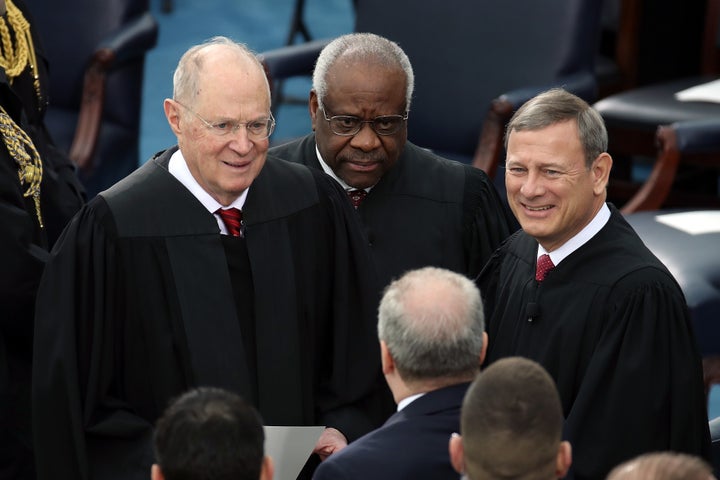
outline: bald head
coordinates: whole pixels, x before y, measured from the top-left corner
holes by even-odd
[[[410,271],[388,286],[379,307],[378,333],[380,340],[384,341],[393,358],[400,376],[407,382],[437,379],[471,380],[477,372],[483,347],[484,317],[480,294],[474,283],[462,275],[435,267],[428,267],[418,270]]]
[[[205,73],[211,71],[213,76],[224,73],[224,68],[214,68],[218,66],[237,65],[241,68],[230,70],[235,77],[235,81],[243,81],[242,77],[258,79],[265,83],[267,94],[268,110],[270,101],[270,88],[262,65],[254,53],[246,45],[235,42],[227,37],[217,36],[203,43],[190,48],[180,59],[173,77],[173,99],[192,106],[196,97],[201,93],[204,81],[217,80],[206,78]]]

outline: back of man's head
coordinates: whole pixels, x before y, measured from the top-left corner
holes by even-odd
[[[711,466],[701,458],[688,454],[667,451],[643,454],[625,462],[612,469],[606,480],[709,480],[714,479]]]
[[[409,272],[388,286],[379,307],[378,336],[389,351],[397,371],[405,383],[434,382],[439,386],[472,380],[478,371],[484,350],[484,315],[479,291],[473,282],[461,275],[441,268],[427,267]]]
[[[269,458],[264,456],[264,433],[260,417],[256,410],[237,395],[218,388],[203,387],[185,393],[173,402],[158,421],[154,437],[155,456],[157,464],[153,466],[153,480],[255,480],[272,477],[272,466]]]
[[[471,385],[465,397],[461,413],[462,456],[464,461],[454,458],[451,444],[451,454],[455,467],[460,468],[464,463],[464,471],[471,480],[481,480],[511,478],[519,480],[547,480],[564,477],[570,465],[571,456],[569,443],[561,441],[564,418],[560,399],[554,381],[541,365],[531,360],[519,357],[509,357],[497,361],[485,369]]]

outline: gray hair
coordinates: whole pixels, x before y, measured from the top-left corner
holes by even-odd
[[[441,379],[447,377],[466,377],[475,375],[479,369],[480,356],[483,346],[484,319],[483,306],[479,290],[472,281],[460,274],[436,267],[425,267],[407,273],[387,286],[379,308],[378,337],[386,343],[401,377],[406,381]]]
[[[614,468],[607,476],[607,480],[706,480],[714,478],[711,466],[704,459],[691,454],[669,451],[659,451],[642,454],[624,462]]]
[[[191,104],[195,100],[199,87],[200,77],[205,61],[208,50],[217,46],[223,46],[228,47],[236,52],[239,58],[250,60],[263,74],[267,87],[267,95],[270,99],[270,87],[264,72],[264,67],[258,59],[256,54],[245,45],[224,36],[216,36],[187,50],[180,59],[173,76],[173,99]]]
[[[406,88],[405,111],[409,113],[414,86],[414,74],[409,58],[397,43],[375,34],[369,33],[353,33],[338,37],[323,48],[317,60],[313,74],[312,87],[317,96],[318,102],[321,109],[328,90],[327,73],[339,58],[362,61],[372,60],[388,67],[396,67],[402,69],[406,78]]]
[[[512,117],[507,126],[505,137],[505,148],[507,148],[509,136],[512,131],[537,130],[570,120],[576,120],[579,133],[579,139],[585,152],[586,166],[589,169],[596,158],[601,154],[607,151],[608,141],[608,136],[604,121],[599,113],[586,102],[580,98],[560,88],[554,88],[536,96],[521,106]]]

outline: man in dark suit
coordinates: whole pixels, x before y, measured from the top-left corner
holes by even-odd
[[[408,270],[430,265],[449,269],[474,278],[496,247],[517,228],[517,224],[485,173],[477,168],[445,159],[407,141],[407,125],[414,85],[414,74],[408,57],[398,45],[380,36],[368,33],[356,33],[339,37],[324,48],[317,59],[309,101],[309,110],[314,133],[302,139],[270,149],[268,154],[323,170],[335,179],[358,202],[357,210],[365,229],[383,287]],[[454,122],[453,118],[439,118],[437,122]]]
[[[388,287],[380,303],[378,326],[383,371],[399,410],[380,428],[360,438],[341,451],[333,454],[319,466],[313,478],[317,480],[368,479],[439,479],[456,477],[448,455],[448,441],[452,433],[459,431],[459,415],[464,394],[483,360],[487,343],[480,294],[472,281],[457,273],[434,267],[427,267],[407,273]]]

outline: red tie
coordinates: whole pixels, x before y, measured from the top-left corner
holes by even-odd
[[[535,277],[538,282],[542,282],[544,279],[548,271],[549,271],[555,267],[549,255],[547,254],[543,254],[538,258],[537,263],[536,273]]]
[[[241,227],[242,225],[242,212],[236,208],[230,208],[228,209],[219,209],[216,211],[221,217],[230,235],[237,237],[243,236]]]
[[[366,190],[360,189],[354,189],[349,191],[348,189],[347,194],[351,201],[356,210],[365,198],[367,194]]]

